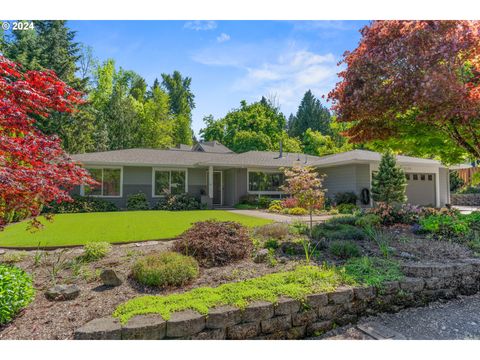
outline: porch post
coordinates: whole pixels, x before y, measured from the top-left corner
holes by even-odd
[[[208,177],[208,195],[211,200],[213,197],[213,166],[209,166]]]
[[[440,200],[440,172],[439,168],[437,168],[435,174],[435,197],[436,207],[441,207]],[[449,186],[447,183],[447,187]]]

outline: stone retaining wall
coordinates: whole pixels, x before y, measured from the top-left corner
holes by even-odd
[[[264,302],[255,302],[243,310],[230,306],[224,306],[213,309],[205,316],[191,310],[174,313],[167,322],[158,315],[143,315],[132,318],[127,324],[122,326],[117,319],[110,317],[95,319],[75,331],[74,339],[235,339],[298,339],[318,335],[335,327],[356,322],[359,317],[380,312],[395,312],[407,307],[421,306],[438,299],[450,299],[460,294],[470,295],[480,291],[480,260],[471,259],[462,262],[447,264],[432,263],[403,265],[403,271],[407,277],[398,282],[387,282],[382,287],[340,288],[333,292],[309,295],[304,303],[288,298],[282,298],[275,304]]]
[[[480,206],[480,194],[451,194],[451,205],[470,206]]]

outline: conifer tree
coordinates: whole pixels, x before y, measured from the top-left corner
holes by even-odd
[[[405,194],[407,183],[404,170],[397,166],[395,156],[391,151],[387,151],[382,157],[380,163],[378,172],[373,175],[371,192],[373,200],[379,202],[383,202],[387,204],[398,203],[404,203],[407,199]]]

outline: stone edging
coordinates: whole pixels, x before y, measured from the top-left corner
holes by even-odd
[[[309,295],[304,304],[290,298],[281,298],[276,305],[266,302],[255,302],[243,310],[230,306],[224,306],[212,309],[209,314],[205,316],[191,310],[174,313],[168,321],[163,320],[160,315],[154,314],[135,316],[123,327],[116,318],[108,317],[93,320],[75,331],[74,338],[87,340],[102,339],[207,339],[211,340],[228,339],[297,339],[318,335],[335,327],[356,322],[359,317],[380,312],[395,312],[407,307],[421,306],[438,299],[450,299],[460,294],[470,295],[480,291],[480,259],[470,259],[465,261],[449,264],[432,263],[426,264],[405,264],[402,269],[407,277],[400,281],[388,282],[382,288],[368,287],[352,288],[342,287],[333,292]]]
[[[450,194],[452,206],[453,205],[468,206],[479,206],[480,204],[480,194]]]

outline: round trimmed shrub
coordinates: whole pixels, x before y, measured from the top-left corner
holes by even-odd
[[[4,264],[0,264],[0,325],[5,324],[12,320],[18,312],[32,302],[34,297],[35,292],[31,276],[20,268]]]
[[[145,194],[140,192],[140,193],[135,194],[131,194],[127,196],[127,210],[133,211],[142,210],[149,210],[149,204],[147,198]]]
[[[194,258],[174,252],[164,252],[159,254],[149,255],[141,258],[137,260],[133,267],[132,272],[133,277],[141,284],[154,287],[177,286],[185,285],[197,277],[199,273],[199,267],[197,262]]]
[[[253,243],[250,238],[249,231],[246,227],[236,222],[227,221],[223,222],[211,220],[194,223],[192,227],[181,235],[180,239],[175,242],[174,250],[183,254],[193,256],[203,266],[207,267],[220,266],[239,260],[250,257],[253,249]]]

